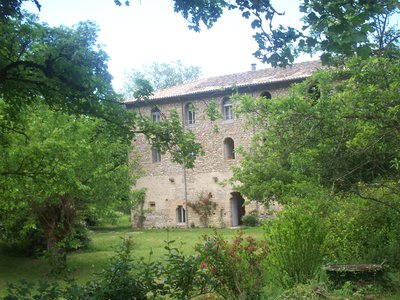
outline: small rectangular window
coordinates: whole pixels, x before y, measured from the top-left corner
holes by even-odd
[[[161,120],[161,113],[159,109],[157,108],[153,108],[151,114],[153,123],[154,122],[160,122]]]
[[[191,103],[187,103],[185,106],[185,120],[186,124],[195,124],[195,119],[196,117],[195,112],[195,108],[193,104]]]
[[[156,203],[154,201],[151,201],[150,203],[149,201],[149,205],[150,209],[154,211],[156,207]]]
[[[184,206],[178,206],[176,210],[177,216],[177,223],[185,223],[186,221],[186,212],[184,208],[182,207]]]
[[[152,150],[152,161],[153,163],[157,163],[161,162],[161,154],[159,149],[153,147]]]
[[[223,112],[224,120],[232,120],[233,118],[232,103],[230,99],[228,98],[227,98],[223,100]]]

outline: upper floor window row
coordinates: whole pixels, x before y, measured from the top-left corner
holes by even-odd
[[[184,122],[189,125],[196,123],[196,110],[194,104],[190,102],[184,105]],[[222,112],[223,120],[233,120],[234,116],[233,111],[233,106],[232,101],[229,97],[225,97],[222,101]],[[161,122],[161,113],[159,109],[155,107],[151,112],[153,122]],[[259,95],[268,99],[272,99],[270,92],[264,91]]]

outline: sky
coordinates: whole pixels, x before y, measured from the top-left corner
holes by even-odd
[[[109,63],[109,70],[113,77],[114,88],[118,90],[122,87],[124,74],[132,70],[153,62],[169,62],[180,59],[185,65],[200,66],[203,77],[215,76],[251,70],[251,63],[257,63],[257,68],[267,68],[251,54],[257,50],[257,45],[252,36],[255,32],[251,29],[250,20],[243,19],[238,11],[226,11],[223,16],[210,30],[204,29],[199,33],[189,30],[187,21],[179,14],[174,12],[172,0],[132,0],[129,7],[123,6],[119,7],[115,5],[113,0],[40,0],[41,8],[40,13],[32,4],[24,6],[29,10],[38,14],[41,21],[53,26],[65,25],[72,26],[80,21],[95,21],[100,29],[98,42],[103,45],[110,58]],[[271,1],[281,11],[285,11],[285,16],[278,21],[292,26],[297,24],[300,17],[298,11],[299,0]]]

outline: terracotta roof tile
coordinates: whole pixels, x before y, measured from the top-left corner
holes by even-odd
[[[233,87],[231,86],[243,87],[261,84],[288,81],[309,77],[314,71],[321,67],[320,61],[309,61],[307,62],[299,63],[287,68],[269,68],[257,70],[220,76],[205,78],[189,83],[157,91],[156,90],[149,100],[164,99],[171,98],[180,96],[197,94],[207,92],[227,89]],[[132,103],[136,101],[136,99],[131,99],[124,102],[126,103]]]

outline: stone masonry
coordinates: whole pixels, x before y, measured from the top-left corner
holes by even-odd
[[[233,86],[241,93],[245,93],[257,97],[261,96],[274,97],[287,94],[290,85],[303,80],[319,67],[319,62],[307,62],[294,65],[291,69],[267,69],[203,79],[187,84],[158,91],[146,102],[131,100],[125,102],[128,109],[137,109],[143,114],[151,116],[152,110],[156,107],[167,117],[170,110],[175,110],[181,115],[182,125],[186,129],[194,132],[198,142],[202,144],[205,155],[197,158],[194,169],[185,169],[180,165],[171,162],[168,154],[162,155],[160,162],[153,162],[152,148],[143,135],[138,135],[134,143],[134,150],[131,154],[132,157],[139,157],[139,161],[144,171],[144,176],[138,180],[135,189],[146,188],[145,206],[146,216],[145,227],[171,227],[202,226],[198,216],[186,203],[197,201],[201,194],[211,196],[211,200],[218,204],[211,218],[211,225],[221,227],[229,227],[241,225],[241,216],[255,212],[259,214],[263,213],[263,207],[250,199],[244,199],[240,194],[235,192],[230,185],[224,183],[232,174],[231,167],[237,164],[241,159],[240,155],[234,151],[234,158],[226,154],[230,151],[242,147],[248,149],[255,131],[253,127],[245,126],[245,121],[233,115],[232,119],[211,122],[205,115],[206,105],[212,100],[216,101],[224,116],[224,104],[231,95]],[[194,110],[193,124],[188,124],[187,106],[190,102]],[[229,149],[227,139],[233,141],[234,149]],[[218,131],[213,130],[217,125]]]

